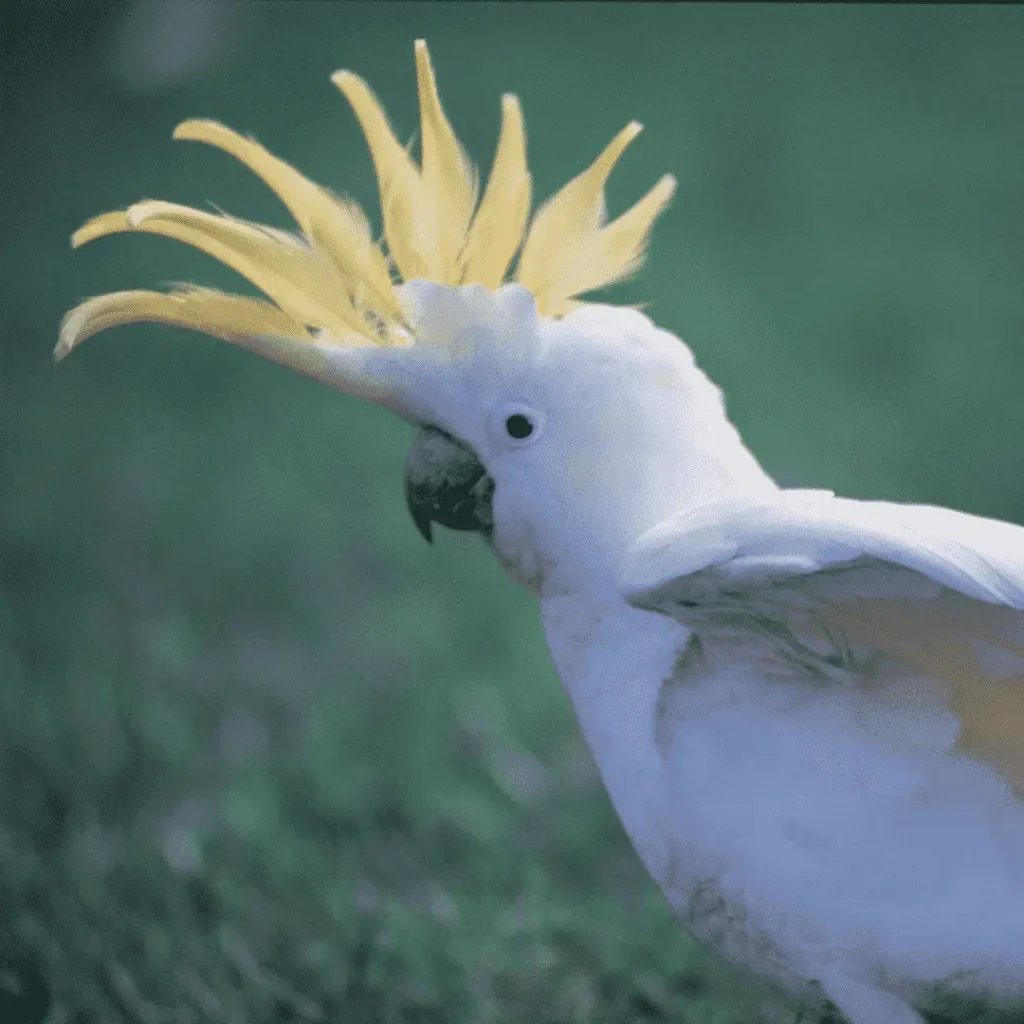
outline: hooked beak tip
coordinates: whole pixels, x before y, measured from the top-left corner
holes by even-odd
[[[406,506],[417,530],[429,544],[433,544],[432,531],[432,517],[430,508],[418,500],[407,477],[405,491]]]
[[[413,517],[416,528],[428,544],[433,544],[431,519],[428,517],[421,517],[414,514]]]

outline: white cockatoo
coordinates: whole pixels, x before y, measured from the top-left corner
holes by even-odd
[[[432,522],[480,532],[510,575],[537,596],[550,651],[617,812],[643,862],[688,930],[723,955],[803,996],[822,990],[853,1024],[920,1024],[930,1005],[956,994],[1024,1007],[1024,528],[939,508],[837,498],[829,491],[781,489],[763,470],[727,418],[720,392],[698,369],[687,346],[637,311],[577,300],[637,268],[652,224],[674,191],[667,175],[629,211],[606,223],[603,192],[608,173],[641,126],[629,124],[593,163],[530,216],[531,190],[521,113],[515,96],[506,96],[495,164],[479,203],[475,175],[440,105],[426,45],[416,42],[423,159],[414,163],[363,80],[346,70],[332,77],[362,124],[380,182],[384,243],[375,243],[361,209],[317,186],[255,142],[211,121],[185,121],[174,137],[210,143],[246,164],[278,194],[301,228],[297,234],[165,202],[148,201],[92,219],[72,237],[75,245],[115,232],[142,231],[179,239],[218,258],[257,285],[270,302],[188,286],[173,292],[125,291],[88,299],[65,316],[57,357],[100,329],[145,320],[191,328],[230,341],[391,410],[419,429],[404,472],[412,518],[429,540]]]

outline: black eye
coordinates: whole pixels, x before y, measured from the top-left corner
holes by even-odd
[[[519,413],[515,413],[507,417],[505,421],[505,428],[509,436],[517,440],[529,437],[533,432],[534,426],[530,419],[524,415]]]

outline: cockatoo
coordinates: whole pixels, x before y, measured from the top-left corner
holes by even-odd
[[[480,533],[511,577],[537,596],[549,650],[616,811],[642,860],[685,927],[724,956],[805,998],[821,989],[853,1024],[919,1024],[935,1002],[956,993],[1024,1007],[1024,528],[941,508],[844,499],[828,491],[782,489],[760,466],[727,418],[720,390],[699,370],[688,346],[637,311],[578,299],[638,268],[653,222],[673,194],[668,174],[628,211],[606,223],[604,182],[641,125],[628,124],[590,166],[530,215],[531,187],[520,104],[506,94],[494,166],[479,202],[475,174],[440,104],[427,46],[415,43],[423,157],[414,163],[364,81],[347,70],[333,76],[364,131],[380,185],[384,241],[377,243],[360,208],[314,184],[254,141],[210,120],[186,120],[173,136],[212,144],[244,163],[275,191],[299,225],[297,234],[165,202],[147,201],[90,220],[73,235],[74,246],[115,232],[140,231],[174,238],[211,254],[256,284],[269,301],[188,286],[169,293],[126,291],[90,298],[68,313],[61,327],[58,358],[101,329],[143,320],[204,331],[391,410],[418,429],[404,471],[412,519],[429,541],[432,523]]]

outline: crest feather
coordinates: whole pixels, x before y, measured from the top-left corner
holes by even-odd
[[[91,240],[109,233],[135,231],[160,235],[186,243],[214,257],[252,282],[298,325],[324,329],[345,335],[365,329],[351,303],[346,303],[342,280],[324,262],[300,245],[290,245],[262,230],[259,225],[166,202],[146,201],[134,205],[122,214],[108,214],[87,223],[73,237],[73,244],[80,244],[79,239]]]
[[[361,127],[372,158],[379,187],[382,218],[385,238],[392,258],[403,279],[430,278],[429,254],[437,247],[433,237],[434,218],[430,216],[420,174],[412,159],[396,138],[381,105],[364,81],[352,72],[340,71],[332,75],[332,81],[342,92],[352,107]]]
[[[429,277],[442,283],[460,284],[460,258],[478,195],[476,174],[448,120],[439,99],[435,77],[425,42],[419,39],[415,45],[416,70],[421,118],[422,176],[426,199],[437,226],[434,236],[435,250],[431,255]]]
[[[521,243],[530,208],[532,181],[527,165],[525,131],[521,109],[515,95],[505,95],[502,100],[502,123],[497,150],[484,195],[472,223],[462,256],[462,283],[479,283],[492,290],[500,286]]]
[[[582,258],[576,268],[570,263],[563,269],[559,284],[566,295],[579,295],[625,279],[637,270],[643,261],[651,227],[670,200],[676,188],[676,179],[671,175],[664,175],[652,189],[632,207],[613,221],[596,231],[581,243]]]
[[[356,285],[365,298],[373,303],[381,315],[401,321],[402,314],[383,253],[373,242],[366,218],[356,204],[338,199],[255,142],[214,121],[196,119],[183,122],[174,130],[173,138],[205,142],[229,153],[252,170],[279,196],[313,246],[331,260],[344,280]]]
[[[63,318],[56,356],[62,358],[75,346],[94,334],[111,327],[132,323],[153,322],[200,331],[232,343],[243,343],[252,337],[267,335],[303,342],[312,341],[310,335],[277,307],[267,301],[187,285],[179,291],[170,293],[141,290],[124,291],[97,296],[83,302]]]
[[[534,294],[539,314],[558,317],[581,303],[575,297],[625,277],[640,265],[652,224],[672,195],[675,180],[667,176],[625,214],[606,225],[604,186],[615,163],[641,128],[635,121],[620,132],[594,163],[539,208],[524,242],[532,191],[522,114],[515,96],[503,96],[501,132],[492,171],[478,207],[478,178],[441,106],[427,44],[419,39],[415,51],[421,122],[422,166],[418,166],[396,137],[380,104],[361,77],[343,70],[331,77],[351,105],[368,144],[379,183],[385,250],[374,241],[368,220],[357,205],[312,182],[256,142],[212,120],[187,120],[174,129],[173,138],[204,142],[229,153],[260,177],[286,205],[301,231],[301,236],[244,220],[160,201],[147,201],[91,219],[71,236],[74,247],[115,232],[139,231],[177,239],[211,255],[246,277],[274,304],[197,288],[166,294],[129,290],[85,301],[65,317],[56,354],[59,359],[84,338],[108,326],[149,320],[192,328],[256,349],[274,359],[281,355],[267,337],[277,338],[279,345],[406,345],[411,339],[393,273],[402,281],[423,278],[447,285],[478,283],[493,291],[501,285],[522,245],[516,280]],[[294,353],[280,361],[303,368],[308,357]],[[314,342],[310,330],[324,332],[323,342]]]
[[[614,166],[626,148],[641,131],[643,126],[634,121],[622,129],[591,166],[564,186],[538,209],[530,228],[520,260],[516,280],[537,295],[538,306],[550,315],[560,315],[570,309],[569,302],[577,292],[573,287],[573,280],[595,270],[592,249],[593,243],[606,218],[604,187]]]

